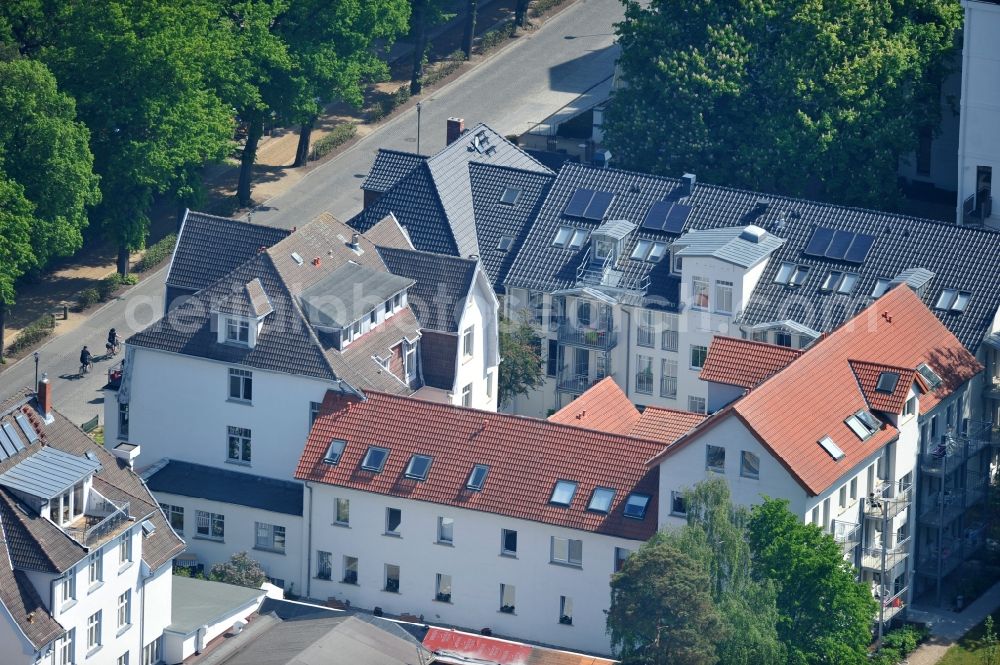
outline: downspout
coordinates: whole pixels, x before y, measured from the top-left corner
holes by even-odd
[[[305,587],[306,589],[305,598],[311,598],[311,566],[312,560],[311,556],[312,548],[312,508],[313,498],[312,487],[308,481],[305,481],[305,487],[308,491],[308,511],[305,516],[307,537],[307,552],[306,560],[307,566]]]
[[[959,226],[964,225],[964,201],[967,197],[964,185],[964,162],[966,158],[966,136],[967,132],[965,107],[967,102],[966,95],[969,90],[968,86],[969,68],[969,47],[971,26],[970,24],[971,10],[966,3],[963,27],[962,75],[959,110],[960,128],[959,126],[958,169],[956,212],[956,221]]]
[[[140,636],[140,641],[139,646],[141,659],[144,655],[144,651],[146,643],[144,635],[145,605],[145,592],[146,578],[143,578],[141,582],[139,590],[140,594],[140,624],[139,628]],[[140,558],[140,577],[141,575],[141,556]],[[173,602],[172,595],[171,596],[171,603]],[[152,576],[152,571],[151,569],[150,576]]]
[[[630,312],[623,307],[621,307],[622,316],[628,319],[628,324],[625,328],[626,345],[625,382],[625,388],[626,394],[631,396],[631,392],[629,388],[630,372],[631,346],[631,317]]]

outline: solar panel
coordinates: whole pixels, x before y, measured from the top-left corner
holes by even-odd
[[[9,439],[6,433],[0,428],[0,460],[5,459],[14,454],[17,450],[13,443]]]
[[[813,256],[825,256],[826,251],[834,235],[835,231],[831,228],[821,227],[815,229],[804,251],[805,254]]]
[[[875,240],[874,236],[863,234],[856,234],[854,240],[844,256],[844,260],[854,263],[863,263],[871,249]]]
[[[642,228],[654,230],[662,230],[668,214],[674,204],[667,201],[656,201],[649,208],[642,224]]]
[[[590,202],[594,195],[594,191],[589,189],[578,189],[573,195],[563,212],[567,216],[579,217],[583,216]]]
[[[669,211],[663,226],[663,231],[677,234],[681,233],[688,218],[692,210],[691,206],[680,204],[675,204]]]
[[[30,443],[35,442],[39,437],[25,416],[19,413],[15,417],[15,419]]]
[[[608,209],[614,198],[614,194],[609,192],[597,191],[593,196],[583,215],[585,218],[597,221],[603,220]]]
[[[20,450],[24,448],[24,445],[11,424],[7,422],[5,422],[2,427],[11,441],[16,450]]]
[[[835,233],[825,253],[825,257],[832,259],[839,260],[843,259],[846,253],[855,237],[853,232],[838,230]]]

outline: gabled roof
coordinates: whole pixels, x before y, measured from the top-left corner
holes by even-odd
[[[731,405],[715,414],[652,461],[657,462],[700,439],[703,433],[728,418],[737,418],[812,496],[818,495],[835,483],[858,464],[897,436],[897,429],[888,423],[866,440],[861,440],[843,421],[857,411],[868,408],[868,403],[858,383],[852,365],[859,361],[912,369],[926,362],[943,380],[929,395],[931,400],[940,400],[967,382],[983,368],[962,344],[922,303],[911,289],[900,286],[892,289],[863,312],[812,346],[790,364]],[[828,435],[845,454],[837,461],[817,442]]]
[[[737,386],[748,390],[755,387],[781,370],[801,355],[801,350],[772,344],[723,336],[715,336],[710,344],[707,356],[699,376],[700,380]]]
[[[35,649],[39,649],[50,643],[64,633],[65,629],[48,611],[27,574],[20,570],[14,570],[6,565],[0,565],[0,603],[31,643]],[[0,538],[0,560],[6,558],[7,548],[4,542]]]
[[[387,247],[399,249],[414,249],[413,245],[406,231],[399,223],[395,216],[390,213],[368,230],[365,234],[366,238],[377,247]]]
[[[378,252],[388,268],[393,274],[408,278],[415,283],[407,292],[408,302],[423,328],[445,332],[456,332],[475,278],[477,261],[420,251],[379,247]]]
[[[613,665],[618,661],[573,652],[561,649],[550,648],[503,639],[432,626],[428,630],[423,640],[423,645],[434,653],[435,661],[451,665],[464,665],[474,663],[494,663],[498,665]]]
[[[10,467],[0,475],[0,487],[22,492],[46,500],[51,499],[58,496],[99,469],[100,465],[96,460],[73,455],[52,447],[45,447],[30,455]]]
[[[914,368],[897,367],[882,363],[848,360],[863,395],[871,410],[897,414],[901,412],[911,388],[917,381],[922,387],[926,385]],[[883,376],[887,377],[887,388],[891,388],[887,393],[880,384]],[[930,405],[921,400],[921,412],[926,411]]]
[[[251,258],[262,249],[271,246],[289,234],[287,230],[264,226],[188,210],[184,219],[166,280],[168,285],[193,291],[200,290],[212,284]]]
[[[695,412],[657,407],[648,406],[643,410],[639,422],[631,429],[630,436],[659,441],[664,443],[671,444],[705,420],[707,415]]]
[[[268,511],[301,516],[303,504],[303,487],[301,483],[280,480],[176,460],[163,460],[163,462],[152,465],[143,476],[151,491],[235,504]]]
[[[646,469],[644,462],[661,450],[664,444],[539,420],[369,392],[365,401],[330,392],[310,433],[296,472],[296,479],[491,513],[634,539],[646,540],[656,529],[656,500],[658,469]],[[425,454],[434,458],[426,481],[410,480],[403,474],[412,454]],[[586,510],[594,488],[599,487],[615,488],[616,493],[609,515]],[[360,470],[360,463],[370,445],[391,450],[381,474]],[[632,491],[652,496],[643,520],[623,517],[624,502]],[[557,479],[579,483],[569,508],[549,503]],[[466,488],[472,468],[479,463],[490,467],[481,492]],[[343,439],[348,443],[337,466],[322,461],[332,439]]]
[[[361,186],[363,190],[382,193],[388,190],[420,164],[426,161],[427,157],[419,154],[382,148],[378,150],[373,164]]]

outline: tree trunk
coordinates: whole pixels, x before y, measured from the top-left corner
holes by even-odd
[[[252,176],[252,171],[259,141],[263,133],[263,114],[256,113],[251,117],[245,146],[241,158],[241,163],[238,186],[237,196],[239,204],[245,208],[252,204],[251,194]]]
[[[177,232],[180,233],[181,227],[183,223],[188,206],[186,204],[183,200],[178,200],[177,204],[176,217],[176,224]]]
[[[467,13],[465,25],[465,31],[463,36],[462,49],[467,60],[471,58],[475,35],[477,16],[478,0],[467,0]]]
[[[515,9],[515,25],[519,28],[525,27],[527,10],[530,0],[516,0]]]
[[[410,85],[411,95],[419,95],[422,89],[423,65],[427,41],[426,31],[427,13],[426,0],[416,0],[413,7],[414,42],[413,61],[413,68]]]
[[[3,358],[6,345],[5,344],[5,328],[6,304],[4,300],[0,298],[0,362]]]
[[[301,167],[306,165],[308,161],[311,133],[314,127],[315,118],[310,118],[308,122],[302,124],[300,128],[300,134],[293,167]]]
[[[128,245],[123,241],[119,243],[117,259],[117,271],[122,277],[126,277],[128,274],[130,253]]]

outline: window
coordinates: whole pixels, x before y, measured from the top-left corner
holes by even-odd
[[[830,502],[830,498],[826,498],[823,503],[823,524],[819,526],[825,530],[829,530],[831,523]]]
[[[847,504],[847,486],[845,485],[840,487],[838,494],[838,504],[841,509],[846,508]]]
[[[121,537],[118,548],[119,560],[120,565],[124,565],[132,561],[132,541],[130,532],[125,532]]]
[[[935,309],[942,310],[950,310],[957,299],[958,292],[954,289],[944,289],[941,293],[935,305]]]
[[[904,416],[910,416],[915,415],[916,411],[917,404],[917,400],[916,396],[911,396],[905,403],[903,413]]]
[[[578,485],[575,481],[558,480],[554,488],[550,499],[550,503],[563,506],[569,506],[573,499]]]
[[[706,398],[697,396],[688,396],[688,410],[697,413],[706,413],[707,407]]]
[[[469,489],[475,491],[481,491],[484,485],[485,480],[488,473],[489,467],[486,465],[476,464],[470,473],[466,486]]]
[[[592,494],[587,510],[604,513],[608,513],[613,502],[616,493],[614,489],[601,487],[596,487]]]
[[[926,381],[932,390],[936,388],[943,382],[941,378],[927,363],[921,363],[917,368],[917,370]]]
[[[118,438],[121,440],[127,440],[129,435],[129,403],[119,403],[118,408]]]
[[[472,382],[463,387],[461,395],[462,406],[467,407],[472,407],[472,389],[473,391]]]
[[[400,585],[400,568],[398,565],[390,564],[385,564],[385,583],[384,590],[393,593],[399,593]]]
[[[247,428],[228,426],[227,430],[228,434],[228,461],[250,464],[251,460],[251,430]]]
[[[811,514],[811,519],[812,523],[821,526],[820,517],[820,509],[818,505],[812,509]]]
[[[787,262],[782,262],[775,279],[776,283],[795,286],[800,285],[804,282],[808,272],[808,266],[802,266]]]
[[[509,250],[513,244],[514,238],[510,236],[502,236],[498,242],[497,249],[502,252],[505,252]]]
[[[577,250],[583,247],[587,240],[590,234],[588,230],[582,229],[575,229],[572,237],[569,243],[569,249],[573,249]]]
[[[454,519],[446,517],[438,517],[437,536],[437,542],[447,544],[453,544]]]
[[[683,258],[677,254],[673,254],[672,272],[677,275],[680,275],[682,272]]]
[[[641,520],[644,519],[651,497],[648,495],[636,493],[631,493],[626,500],[624,508],[624,516],[629,518]]]
[[[878,298],[882,296],[889,288],[892,283],[892,279],[882,278],[877,278],[876,283],[871,294],[871,297]]]
[[[389,455],[389,450],[384,448],[374,447],[369,447],[367,452],[361,463],[361,468],[368,471],[372,471],[376,473],[380,473]]]
[[[256,522],[255,525],[255,549],[279,552],[284,553],[286,545],[286,537],[285,528],[282,526]]]
[[[75,629],[71,629],[56,641],[55,646],[55,656],[57,665],[71,665],[73,662]],[[153,665],[153,663],[148,664]]]
[[[661,359],[661,366],[660,397],[675,399],[677,396],[677,378],[678,364],[676,359]]]
[[[76,600],[75,571],[71,570],[66,573],[66,576],[60,584],[60,603],[62,607]]]
[[[690,350],[690,365],[692,369],[700,369],[703,367],[707,354],[707,347],[699,345],[691,345]]]
[[[876,391],[888,394],[892,394],[895,390],[900,377],[899,373],[883,371],[879,373],[875,389]]]
[[[450,575],[438,573],[436,574],[435,587],[435,600],[441,602],[451,602],[452,588],[452,579]]]
[[[726,450],[724,447],[706,444],[706,467],[708,470],[720,473],[724,473],[725,469],[725,464]]]
[[[546,365],[546,375],[550,377],[555,377],[558,372],[558,368],[560,364],[560,348],[557,340],[548,340],[548,351]]]
[[[163,512],[166,519],[175,532],[179,534],[183,534],[184,526],[184,508],[181,506],[176,506],[165,504],[160,504],[160,507]]]
[[[412,380],[416,374],[416,344],[408,342],[403,343],[404,352],[403,356],[404,374],[405,379],[407,382]]]
[[[87,623],[87,647],[88,651],[95,649],[101,645],[101,611],[97,611],[88,618]]]
[[[871,413],[863,409],[848,417],[844,422],[860,439],[865,440],[875,433],[880,427],[880,423]]]
[[[344,567],[342,582],[349,584],[358,584],[358,558],[350,556],[343,556],[343,569]]]
[[[661,348],[664,350],[677,352],[678,348],[678,318],[676,314],[662,313],[662,320],[663,329],[661,333]]]
[[[790,347],[792,346],[792,337],[790,333],[783,331],[777,330],[774,334],[774,343],[779,346]]]
[[[392,299],[384,301],[383,313],[386,318],[392,313],[393,309]]]
[[[249,321],[232,318],[226,318],[226,335],[225,340],[228,342],[234,342],[244,344],[249,344]]]
[[[655,314],[652,310],[644,309],[639,311],[639,324],[637,336],[637,345],[645,347],[655,347],[656,336],[654,326],[654,318]]]
[[[120,629],[130,624],[131,622],[131,590],[127,590],[118,597],[117,612],[117,627]]]
[[[631,553],[628,549],[617,547],[614,548],[614,572],[619,572],[625,564],[625,562]]]
[[[565,625],[572,625],[573,621],[573,612],[572,599],[567,596],[560,596],[560,602],[559,623]]]
[[[512,556],[516,556],[517,552],[517,531],[509,529],[501,529],[501,554]]]
[[[323,459],[324,463],[332,465],[338,465],[346,446],[346,441],[339,439],[333,439],[329,445]]]
[[[840,460],[846,455],[834,441],[830,436],[825,436],[818,441],[822,448],[835,460]]]
[[[493,396],[493,374],[492,370],[487,371],[485,379],[486,395],[488,399],[492,400]]]
[[[196,510],[196,537],[222,541],[224,538],[224,515],[204,511]]]
[[[332,576],[332,553],[325,551],[317,551],[317,578],[324,580],[331,580]]]
[[[252,372],[248,370],[229,368],[229,398],[235,400],[244,401],[248,402],[252,400]]]
[[[733,313],[733,282],[720,280],[716,281],[715,296],[715,308],[717,312],[729,314]]]
[[[474,326],[468,326],[463,332],[462,348],[463,350],[463,357],[468,358],[473,357],[474,347]]]
[[[745,451],[741,451],[741,464],[740,475],[745,478],[758,479],[760,464],[759,457],[752,452],[743,450]]]
[[[405,474],[407,478],[414,479],[422,481],[426,480],[433,460],[430,456],[422,455],[413,455],[410,460],[406,469]]]
[[[695,276],[692,279],[692,299],[691,304],[692,308],[705,309],[709,308],[709,280],[703,277]]]
[[[686,516],[686,500],[683,492],[673,491],[671,493],[671,514],[678,516]]]
[[[595,238],[594,247],[594,251],[596,259],[606,259],[614,254],[615,248],[615,242],[604,238]]]
[[[93,552],[89,555],[88,566],[88,584],[92,586],[102,581],[103,577],[103,553],[99,550]]]
[[[500,612],[512,614],[515,612],[516,593],[515,586],[508,584],[500,584]]]
[[[766,343],[768,340],[768,334],[766,330],[753,330],[751,337],[753,341]]]
[[[644,394],[652,394],[654,379],[652,366],[653,358],[649,356],[638,354],[636,366],[636,392]]]
[[[858,499],[858,481],[857,476],[851,479],[849,486],[849,494],[852,501]]]
[[[577,324],[582,327],[590,326],[592,319],[592,311],[591,302],[584,300],[579,300],[577,303]]]
[[[562,226],[558,229],[553,242],[553,246],[561,248],[565,248],[570,238],[572,237],[574,229],[572,227]]]
[[[386,508],[386,529],[385,533],[388,535],[399,535],[399,529],[401,525],[401,510],[397,508]]]
[[[350,522],[350,500],[343,498],[334,498],[334,523],[343,526],[349,526]]]
[[[316,402],[310,401],[309,412],[309,423],[310,429],[317,418],[318,418],[321,406],[321,402]]]

